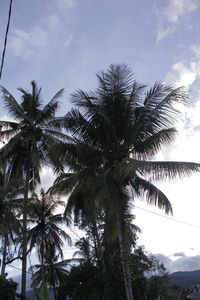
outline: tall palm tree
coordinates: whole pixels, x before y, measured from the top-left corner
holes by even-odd
[[[4,275],[7,262],[7,254],[10,247],[10,250],[13,243],[14,245],[14,239],[20,234],[21,230],[21,226],[19,221],[17,217],[20,198],[19,197],[23,192],[23,187],[17,186],[14,181],[8,181],[8,175],[5,168],[3,168],[0,173],[0,234],[2,241],[2,252],[1,271],[1,275]]]
[[[98,81],[98,87],[94,92],[88,93],[80,90],[72,95],[72,102],[75,107],[65,116],[65,121],[59,125],[65,127],[74,137],[74,143],[66,143],[63,155],[72,172],[61,175],[57,180],[55,189],[71,194],[68,201],[76,198],[79,203],[86,202],[91,193],[87,186],[93,184],[93,201],[100,203],[108,217],[114,224],[119,243],[124,282],[127,300],[133,300],[132,281],[129,263],[130,250],[129,233],[129,224],[130,206],[135,196],[146,196],[147,202],[165,210],[166,213],[172,213],[172,208],[169,199],[152,183],[152,179],[163,179],[168,178],[172,179],[177,176],[189,175],[200,170],[200,164],[184,162],[157,162],[151,160],[161,147],[170,143],[174,140],[176,132],[174,123],[179,113],[175,107],[176,103],[185,103],[186,96],[182,88],[174,89],[170,86],[158,82],[147,92],[144,87],[134,80],[132,72],[124,65],[111,65],[108,70],[97,75]],[[89,153],[85,158],[79,149],[88,147]]]
[[[68,241],[68,244],[71,245],[71,239],[69,235],[60,227],[57,225],[66,222],[61,213],[56,213],[55,215],[55,210],[61,205],[63,205],[63,202],[58,200],[47,194],[46,195],[43,189],[41,191],[41,196],[40,200],[35,194],[34,202],[30,204],[29,216],[36,225],[29,230],[27,238],[28,242],[30,245],[30,249],[36,248],[39,259],[41,266],[42,282],[45,283],[45,262],[48,258],[51,252],[62,257],[62,248],[64,245],[63,239]]]
[[[60,195],[69,195],[64,215],[66,219],[73,216],[75,226],[78,226],[82,230],[86,230],[89,238],[93,241],[97,259],[98,266],[100,267],[105,274],[106,268],[103,257],[102,236],[103,231],[99,228],[102,227],[104,222],[101,215],[104,214],[101,203],[95,197],[100,185],[96,175],[97,169],[100,163],[100,158],[98,153],[88,145],[76,139],[72,139],[70,145],[69,143],[62,144],[59,148],[59,152],[56,148],[54,155],[56,157],[67,165],[69,172],[67,173],[61,173],[50,189],[51,193],[57,193]]]
[[[30,189],[40,182],[40,172],[41,168],[44,164],[51,165],[53,160],[49,151],[52,145],[58,143],[67,137],[57,129],[55,118],[56,120],[55,114],[58,107],[58,99],[63,95],[63,90],[60,90],[52,99],[49,103],[43,106],[43,102],[41,94],[41,87],[39,90],[34,80],[31,83],[32,88],[31,92],[25,90],[21,88],[18,89],[21,93],[21,101],[19,104],[17,101],[9,91],[2,87],[3,101],[11,117],[15,121],[0,121],[1,131],[1,140],[8,142],[0,149],[0,160],[6,160],[9,164],[9,178],[22,179],[25,187],[23,207],[23,237],[22,282],[22,295],[25,295],[26,291],[26,280],[27,258],[27,216],[28,194]]]

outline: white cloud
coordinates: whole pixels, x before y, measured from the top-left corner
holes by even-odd
[[[184,252],[178,252],[173,254],[170,256],[179,257],[185,257],[186,256]]]
[[[180,21],[183,17],[187,16],[192,12],[196,10],[200,4],[200,0],[169,0],[167,6],[165,7],[160,7],[155,10],[155,12],[158,18],[158,27],[157,38],[157,42],[162,40],[172,33],[176,30],[176,26]]]
[[[183,62],[179,61],[175,63],[171,66],[171,69],[166,76],[166,81],[172,83],[175,87],[184,86],[188,89],[200,78],[200,45],[196,44],[198,45],[191,45],[190,50],[191,50],[193,55],[191,57],[190,61],[186,62]]]
[[[58,20],[57,16],[52,14],[37,22],[34,26],[27,29],[26,30],[18,28],[14,29],[11,33],[10,40],[8,46],[10,51],[11,51],[17,56],[23,59],[28,59],[33,56],[35,58],[39,57],[39,53],[41,53],[41,50],[46,48],[51,37],[53,36],[52,35],[57,28],[58,24]]]
[[[199,59],[200,59],[200,46],[198,45],[192,45],[190,48],[193,53],[194,53],[196,58]]]
[[[46,31],[39,27],[35,27],[31,29],[26,31],[19,29],[15,29],[12,33],[9,46],[9,50],[13,51],[15,55],[20,57],[26,59],[37,53],[37,50],[43,48],[47,45],[48,36]]]
[[[173,82],[173,85],[178,87],[179,86],[183,86],[187,88],[188,88],[193,84],[200,74],[200,61],[194,61],[187,65],[182,62],[178,62],[172,65],[171,71],[167,74],[166,80],[169,82]]]
[[[180,18],[184,15],[188,14],[191,12],[196,10],[199,4],[199,0],[170,0],[168,5],[167,7],[163,9],[163,15],[167,20],[168,22],[175,23],[179,22]]]
[[[192,271],[199,270],[200,268],[200,255],[190,256],[182,256],[182,257],[175,260],[170,259],[169,257],[162,254],[155,254],[154,256],[160,261],[158,262],[163,262],[168,272],[169,271],[171,273],[179,271]]]
[[[164,39],[169,35],[173,33],[175,31],[175,27],[170,27],[164,28],[161,26],[160,25],[158,30],[157,37],[157,42],[158,42]]]
[[[188,103],[181,111],[183,111],[182,122],[175,125],[179,133],[174,143],[162,149],[155,159],[161,161],[187,161],[200,162],[200,71],[199,44],[192,47],[193,54],[189,61],[185,62],[179,61],[173,64],[170,71],[167,75],[166,81],[171,83],[176,86],[185,85],[190,92]],[[139,239],[140,243],[145,245],[147,249],[153,253],[162,253],[168,256],[173,253],[184,252],[187,256],[200,255],[198,242],[199,228],[194,226],[185,225],[181,223],[172,221],[159,216],[155,216],[155,213],[163,216],[163,212],[153,207],[149,207],[143,202],[135,202],[141,209],[135,208],[136,219],[136,223],[142,230],[142,234]],[[154,184],[165,193],[172,205],[175,219],[198,226],[200,226],[199,217],[200,206],[198,189],[199,183],[199,174],[176,181],[169,181],[157,182]],[[195,258],[189,258],[183,257],[177,260],[178,257],[174,258],[170,257],[173,261],[169,266],[171,271],[180,270],[191,270],[200,267],[199,263],[195,268]],[[190,248],[196,249],[192,254]],[[154,213],[152,214],[144,210],[149,210]]]

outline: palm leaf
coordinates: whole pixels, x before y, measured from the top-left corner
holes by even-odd
[[[152,178],[156,180],[163,179],[169,179],[180,178],[184,176],[188,176],[200,171],[200,165],[199,163],[187,162],[174,162],[168,161],[164,162],[160,161],[142,161],[131,159],[129,158],[126,162],[121,168],[122,171],[125,176],[135,176],[135,172],[137,172],[143,175],[151,175]]]
[[[13,118],[20,121],[25,120],[30,124],[32,124],[31,120],[27,117],[18,103],[9,91],[3,87],[0,88],[2,88],[3,96],[3,100],[5,104],[5,106],[8,110],[12,118]]]
[[[137,196],[141,197],[145,196],[147,201],[150,205],[153,205],[159,207],[160,209],[164,209],[167,214],[172,214],[172,207],[170,202],[164,193],[158,189],[158,188],[148,181],[137,176],[132,180],[131,179],[130,183],[133,189],[133,194],[134,192]]]
[[[157,153],[161,148],[161,146],[169,144],[173,141],[177,132],[175,128],[171,128],[167,129],[164,129],[148,137],[144,140],[142,141],[140,140],[136,142],[133,149],[133,153],[137,155],[144,155],[143,158],[151,157]]]

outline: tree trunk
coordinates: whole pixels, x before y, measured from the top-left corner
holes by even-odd
[[[41,272],[42,284],[46,283],[45,282],[45,277],[44,262],[44,243],[42,239],[41,252]]]
[[[6,263],[7,249],[8,241],[8,237],[6,233],[4,236],[3,248],[2,259],[1,275],[4,275],[5,273]]]
[[[105,275],[106,271],[106,267],[103,255],[103,252],[101,242],[99,236],[99,234],[96,222],[97,221],[93,220],[92,225],[92,233],[94,240],[95,250],[99,266],[102,270],[102,271]]]
[[[53,292],[55,300],[57,300],[57,295],[55,283],[53,285]]]
[[[29,163],[28,165],[26,174],[25,187],[24,197],[23,210],[23,222],[22,227],[23,231],[22,236],[22,270],[21,289],[21,294],[23,299],[26,299],[26,283],[27,265],[27,218],[28,200],[29,182],[29,173],[30,175],[29,167]]]
[[[120,216],[118,216],[117,225],[118,236],[120,249],[120,253],[122,269],[124,282],[125,287],[126,299],[129,300],[134,300],[132,286],[132,279],[129,262],[129,257],[128,244],[126,232],[125,227],[122,221]]]

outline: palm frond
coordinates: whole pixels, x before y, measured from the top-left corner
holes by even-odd
[[[137,194],[135,195],[137,196],[146,198],[148,204],[156,206],[160,209],[164,209],[167,214],[172,214],[172,207],[170,202],[164,193],[161,191],[154,185],[148,181],[144,179],[137,176],[132,180],[130,180],[130,183],[133,189],[133,193]]]
[[[130,176],[135,176],[135,172],[138,172],[139,174],[146,175],[150,175],[154,180],[167,179],[171,179],[180,178],[184,176],[189,176],[195,173],[200,171],[200,165],[199,163],[187,162],[180,162],[164,161],[166,162],[158,161],[142,161],[131,159],[129,158],[126,162],[122,168],[123,173],[124,171],[124,175]]]
[[[158,132],[157,132],[143,140],[144,141],[139,140],[135,142],[134,147],[132,153],[134,153],[134,155],[138,155],[140,157],[141,154],[143,158],[153,157],[152,156],[154,155],[160,150],[163,145],[166,145],[171,143],[174,139],[177,132],[175,128],[171,128],[167,129],[164,129]]]
[[[148,90],[144,99],[144,106],[151,109],[151,108],[155,108],[155,106],[163,100],[163,96],[164,96],[169,93],[170,93],[172,89],[171,86],[165,85],[163,83],[157,82],[159,83],[155,83],[153,87]]]
[[[11,121],[2,121],[4,120],[0,121],[0,126],[5,128],[6,129],[11,129],[15,130],[19,127],[19,123],[18,123]]]
[[[48,112],[55,103],[58,103],[58,99],[63,96],[64,90],[65,89],[62,89],[58,91],[49,102],[47,105],[45,105],[42,111],[44,114]]]
[[[16,120],[21,121],[26,120],[29,124],[33,123],[31,121],[26,115],[23,111],[22,109],[16,100],[8,90],[3,87],[0,88],[2,88],[3,96],[3,100],[5,104],[5,106],[8,110],[12,118]]]
[[[24,114],[18,103],[14,97],[7,89],[2,86],[1,87],[3,95],[3,100],[5,104],[5,108],[6,107],[13,118],[22,121],[20,120],[24,119]]]
[[[5,142],[9,140],[13,137],[18,133],[20,132],[20,129],[18,128],[14,129],[16,130],[11,129],[2,131],[0,133],[0,141],[1,141]]]

